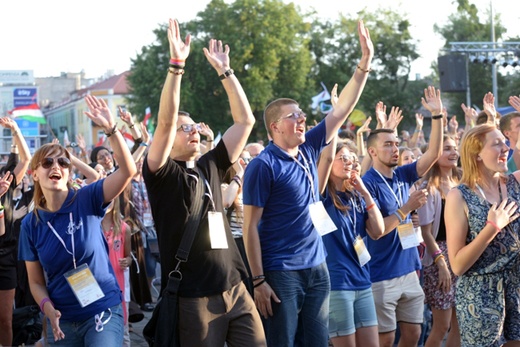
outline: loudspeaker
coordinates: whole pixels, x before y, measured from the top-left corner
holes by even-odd
[[[467,83],[466,58],[464,55],[460,55],[450,54],[451,55],[439,56],[438,59],[438,67],[440,79],[440,88],[442,92],[465,92],[467,89]]]

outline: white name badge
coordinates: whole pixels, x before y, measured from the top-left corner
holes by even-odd
[[[104,294],[89,268],[87,264],[82,264],[82,265],[65,273],[64,275],[72,290],[81,306],[84,307],[104,297]]]
[[[403,249],[409,249],[407,248],[417,247],[419,244],[414,228],[412,223],[404,223],[406,224],[402,224],[398,225],[397,229],[401,244]]]
[[[309,211],[313,224],[317,230],[320,235],[323,236],[333,231],[337,230],[337,228],[325,209],[322,202],[318,201],[309,205]]]
[[[151,213],[149,212],[144,212],[143,215],[143,220],[144,226],[149,227],[149,226],[153,226],[153,218]]]
[[[214,212],[208,211],[208,220],[210,239],[212,249],[227,249],[228,245],[226,235],[224,224],[223,216],[221,212]]]
[[[423,243],[424,241],[422,234],[422,231],[421,227],[416,227],[414,228],[417,239],[419,243]]]
[[[360,265],[362,267],[370,261],[371,257],[369,252],[364,243],[363,239],[359,236],[357,236],[354,242],[354,248],[357,254]]]

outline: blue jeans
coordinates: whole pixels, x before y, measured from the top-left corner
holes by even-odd
[[[96,325],[94,316],[82,322],[73,322],[60,320],[59,325],[65,336],[64,340],[54,341],[52,326],[48,320],[46,332],[47,336],[47,345],[59,346],[78,347],[88,346],[121,347],[123,342],[124,321],[122,303],[110,308],[112,314],[110,320],[103,325],[103,331],[96,331]],[[101,321],[105,322],[111,313],[106,309]]]
[[[273,271],[265,272],[266,280],[282,302],[278,304],[272,301],[273,315],[267,319],[262,318],[268,346],[287,347],[297,346],[322,347],[328,347],[328,327],[330,282],[328,270],[325,262],[320,265],[309,269],[290,271]]]

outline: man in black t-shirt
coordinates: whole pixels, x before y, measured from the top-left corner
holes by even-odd
[[[175,255],[188,219],[190,206],[194,197],[197,180],[203,179],[195,170],[189,170],[195,166],[203,173],[205,192],[202,216],[187,262],[180,266],[182,277],[179,290],[179,318],[180,342],[182,346],[222,346],[226,343],[238,346],[266,346],[261,320],[254,303],[243,283],[247,273],[224,217],[220,185],[227,169],[237,160],[245,145],[254,123],[254,118],[245,94],[229,65],[229,47],[216,40],[211,40],[208,49],[204,48],[204,54],[219,76],[229,99],[234,125],[227,130],[218,145],[196,161],[200,154],[200,125],[195,123],[188,114],[179,112],[180,85],[185,61],[190,51],[190,35],[183,42],[179,34],[179,27],[176,21],[170,19],[168,31],[171,58],[170,65],[162,91],[156,131],[143,167],[143,174],[158,236],[161,265],[162,289],[166,286],[169,274],[176,265]]]

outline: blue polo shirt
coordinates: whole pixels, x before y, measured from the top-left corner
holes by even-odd
[[[420,258],[416,247],[403,250],[396,228],[392,231],[378,240],[373,240],[368,238],[367,246],[372,258],[370,262],[370,271],[372,283],[399,277],[421,268]],[[406,165],[396,168],[392,178],[381,177],[375,169],[371,168],[362,178],[364,183],[380,210],[384,218],[396,212],[402,205],[396,199],[396,197],[404,203],[408,201],[410,187],[419,179],[415,162],[411,164]],[[411,222],[410,215],[406,219]],[[391,187],[392,191],[388,188]]]
[[[243,191],[243,199],[244,205],[250,205],[263,208],[263,213],[258,225],[258,230],[262,254],[263,267],[265,271],[282,270],[299,270],[314,267],[324,262],[326,256],[321,237],[313,225],[309,212],[309,205],[320,199],[318,191],[318,179],[316,163],[320,153],[325,145],[326,129],[324,120],[306,133],[306,141],[299,147],[300,153],[296,160],[271,142],[247,167],[244,178]]]
[[[345,290],[354,291],[368,289],[371,285],[369,264],[365,264],[362,268],[360,265],[357,254],[354,248],[354,241],[358,235],[362,238],[366,245],[367,240],[366,223],[368,216],[364,199],[358,199],[351,195],[344,192],[338,192],[338,196],[345,206],[349,206],[351,209],[344,212],[338,209],[334,204],[332,198],[327,189],[323,203],[327,211],[337,228],[337,230],[323,236],[323,241],[327,252],[327,256],[326,260],[330,276],[331,286],[331,290]]]

